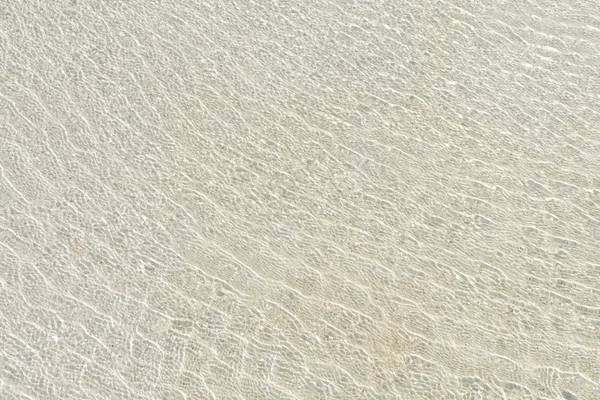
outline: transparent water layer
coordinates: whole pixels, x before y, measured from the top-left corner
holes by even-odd
[[[600,399],[600,7],[597,1],[300,1],[4,0],[0,6],[0,399]]]

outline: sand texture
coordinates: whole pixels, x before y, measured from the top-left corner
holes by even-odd
[[[275,399],[539,399],[600,400],[600,3],[596,0],[509,1],[297,0],[1,0],[0,5],[0,399],[118,400]]]

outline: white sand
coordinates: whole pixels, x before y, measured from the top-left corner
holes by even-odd
[[[0,399],[600,399],[600,5],[596,0],[570,1],[316,1],[3,0],[0,5]]]

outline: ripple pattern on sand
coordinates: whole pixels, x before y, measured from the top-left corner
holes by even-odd
[[[0,399],[600,399],[600,7],[597,1],[423,1],[343,0],[319,1],[3,0],[0,5]]]

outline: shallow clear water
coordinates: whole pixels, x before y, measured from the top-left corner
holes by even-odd
[[[7,0],[0,3],[0,398],[6,399],[600,399],[600,7],[597,2],[419,1],[194,1]]]

